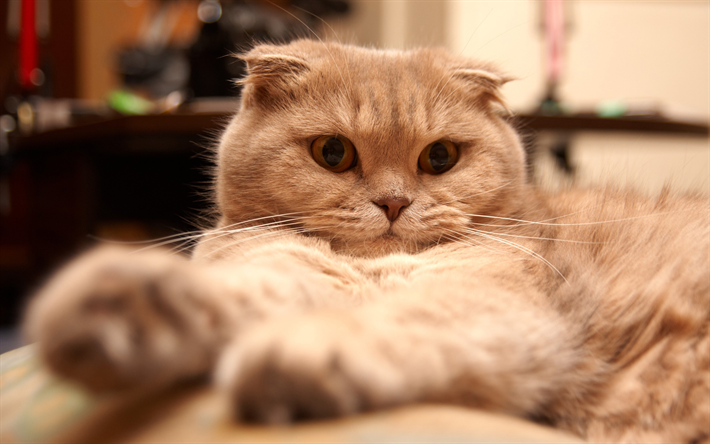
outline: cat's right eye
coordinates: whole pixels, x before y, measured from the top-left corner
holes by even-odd
[[[458,158],[458,151],[455,144],[446,140],[440,140],[428,145],[422,152],[419,158],[419,167],[425,172],[429,174],[440,174],[450,169],[456,162]]]
[[[319,137],[312,142],[311,151],[314,159],[319,165],[328,170],[337,173],[342,172],[354,166],[357,161],[357,157],[355,149],[352,143],[345,137],[336,135],[336,136],[327,135]]]

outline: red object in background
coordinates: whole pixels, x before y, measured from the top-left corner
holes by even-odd
[[[35,0],[22,0],[21,9],[21,22],[19,44],[20,83],[23,89],[28,90],[33,90],[35,86],[32,81],[32,76],[35,69],[37,69],[38,59],[38,42],[36,30],[36,7]]]
[[[564,5],[563,0],[546,0],[544,5],[545,19],[545,35],[547,47],[547,73],[548,81],[555,83],[559,82],[563,68],[565,28],[565,24]]]

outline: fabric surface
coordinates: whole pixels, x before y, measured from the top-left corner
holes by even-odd
[[[35,346],[30,345],[0,355],[0,443],[19,442],[44,442],[57,436],[86,416],[96,401],[79,389],[54,377],[44,370],[35,355]]]
[[[580,441],[574,437],[519,419],[451,406],[419,405],[331,421],[307,423],[288,427],[260,427],[238,424],[229,417],[226,399],[210,388],[206,381],[198,381],[158,393],[116,397],[93,397],[76,386],[56,378],[46,371],[36,357],[34,346],[28,346],[0,355],[0,443],[69,443],[73,444],[120,443],[224,443],[231,442],[254,443],[453,443],[572,443]]]

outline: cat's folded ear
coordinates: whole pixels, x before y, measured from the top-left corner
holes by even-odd
[[[467,83],[470,89],[473,99],[480,103],[488,105],[495,103],[500,105],[510,115],[511,111],[500,92],[500,88],[506,83],[514,79],[489,70],[483,69],[459,68],[453,70],[452,75],[454,78]]]
[[[309,71],[308,63],[303,59],[292,55],[283,54],[278,46],[268,45],[260,45],[248,52],[237,56],[247,64],[247,75],[236,82],[243,86],[242,95],[248,104],[255,102],[265,104],[292,96],[293,91],[297,88],[299,77]]]

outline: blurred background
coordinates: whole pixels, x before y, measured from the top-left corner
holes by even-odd
[[[493,61],[517,79],[503,88],[515,116],[510,119],[523,135],[530,157],[531,175],[542,186],[553,188],[564,184],[622,184],[653,194],[666,184],[710,195],[710,153],[707,124],[710,111],[710,3],[706,1],[635,1],[619,2],[543,0],[498,1],[226,0],[0,0],[0,347],[1,352],[18,345],[17,323],[23,301],[51,270],[98,239],[141,241],[192,229],[208,205],[204,192],[209,181],[207,148],[234,108],[239,92],[232,80],[243,74],[243,65],[230,55],[249,49],[257,41],[284,42],[297,37],[315,37],[380,48],[406,49],[421,46],[442,46],[457,54]]]

